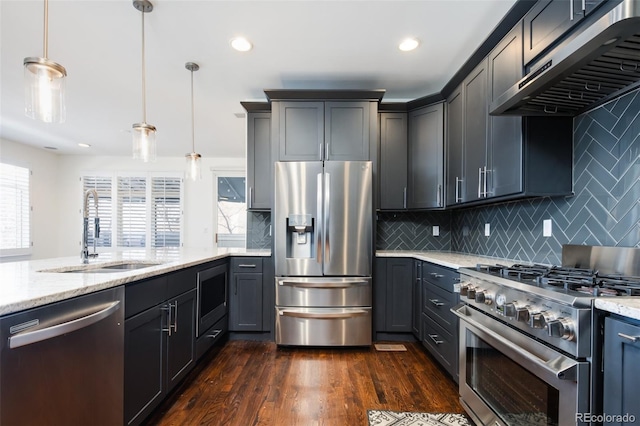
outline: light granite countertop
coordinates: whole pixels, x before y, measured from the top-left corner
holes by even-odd
[[[139,249],[107,253],[100,253],[98,258],[90,260],[90,267],[127,261],[133,263],[140,262],[159,263],[156,265],[135,270],[115,270],[109,273],[93,273],[89,270],[82,273],[64,273],[62,271],[84,266],[78,256],[26,261],[0,263],[0,316],[85,294],[170,272],[230,256],[270,256],[270,250],[221,249]]]
[[[630,297],[600,298],[596,299],[594,306],[598,309],[623,316],[634,319],[640,320],[640,297],[628,296]]]
[[[409,257],[425,261],[449,268],[456,269],[464,267],[475,267],[478,263],[491,264],[498,264],[509,266],[519,262],[514,260],[496,258],[484,256],[448,252],[430,251],[390,250],[392,251],[381,250],[376,252],[376,256],[381,257]]]

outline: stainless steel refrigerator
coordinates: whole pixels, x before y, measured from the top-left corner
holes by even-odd
[[[369,161],[316,161],[312,162],[275,162],[275,185],[273,226],[276,285],[276,344],[283,345],[328,346],[358,346],[371,344],[371,279],[373,247],[372,165]]]

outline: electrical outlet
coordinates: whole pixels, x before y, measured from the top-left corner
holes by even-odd
[[[484,231],[484,235],[487,237],[491,236],[490,235],[490,225],[489,223],[485,223]]]
[[[463,225],[462,234],[463,232],[463,237],[465,237],[469,236],[469,227],[465,225],[464,227]]]
[[[439,225],[438,227],[437,225],[432,227],[432,234],[434,237],[438,237],[440,234]]]
[[[547,220],[543,220],[543,237],[551,237],[552,235],[552,220],[550,219],[545,219]]]

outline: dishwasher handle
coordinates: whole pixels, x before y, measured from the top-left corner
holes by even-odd
[[[105,308],[92,314],[73,320],[35,331],[23,333],[9,337],[9,348],[13,349],[42,341],[51,339],[92,325],[111,315],[119,309],[120,301],[114,301]]]

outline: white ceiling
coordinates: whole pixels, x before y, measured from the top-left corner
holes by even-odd
[[[385,101],[409,100],[439,92],[513,5],[516,0],[336,1],[276,1],[152,0],[155,10],[145,16],[147,77],[147,121],[158,128],[158,156],[181,156],[191,151],[190,73],[183,66],[189,61],[197,62],[201,69],[194,73],[196,151],[207,157],[241,157],[245,155],[245,119],[235,115],[244,112],[239,101],[265,100],[263,89],[386,89]],[[128,156],[131,150],[130,125],[141,121],[141,16],[129,0],[51,0],[49,7],[49,58],[67,68],[67,121],[63,124],[46,124],[24,117],[23,58],[43,55],[43,0],[0,0],[0,97],[0,137],[38,147],[55,146],[61,154],[117,155]],[[231,50],[229,43],[231,37],[242,35],[253,41],[254,49],[244,54]],[[415,52],[402,52],[396,46],[407,36],[417,37],[422,44]],[[91,143],[90,149],[78,148],[77,142]]]

